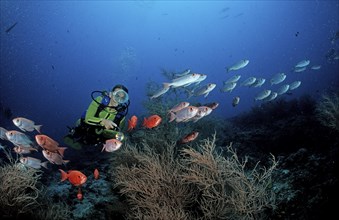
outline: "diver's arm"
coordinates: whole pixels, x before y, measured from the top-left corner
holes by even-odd
[[[97,103],[101,103],[102,99],[101,95],[94,100],[92,101],[87,110],[85,117],[85,123],[92,125],[96,125],[100,126],[100,124],[103,118],[95,117],[95,112],[96,114],[98,107],[99,109],[99,104]]]

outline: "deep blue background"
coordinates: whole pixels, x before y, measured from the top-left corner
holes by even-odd
[[[187,101],[219,102],[220,106],[213,114],[228,117],[234,116],[261,103],[252,101],[255,94],[265,88],[271,88],[267,81],[262,88],[250,88],[238,87],[231,93],[220,93],[222,82],[235,74],[242,74],[241,81],[250,76],[263,77],[269,82],[270,77],[279,72],[285,72],[287,76],[285,82],[302,81],[301,87],[285,98],[290,99],[306,94],[318,98],[324,90],[339,88],[339,61],[329,64],[324,57],[329,48],[339,49],[339,39],[332,45],[330,39],[339,28],[339,1],[236,1],[232,2],[220,1],[160,1],[103,2],[55,1],[1,1],[0,38],[1,36],[0,79],[0,100],[3,105],[12,109],[13,117],[20,116],[34,120],[38,124],[43,124],[43,132],[57,140],[67,133],[66,125],[72,125],[91,102],[90,91],[108,89],[117,83],[123,83],[130,89],[131,103],[129,116],[145,113],[141,102],[147,100],[145,84],[151,80],[160,84],[168,80],[161,74],[161,68],[176,71],[182,71],[188,68],[195,72],[207,74],[207,79],[202,83],[217,82],[217,88],[206,98],[193,98]],[[290,72],[294,65],[302,59],[311,59],[311,65],[323,65],[319,71],[308,70],[301,73]],[[246,68],[226,74],[225,68],[242,59],[249,59],[250,63]],[[240,104],[235,108],[230,105],[234,96],[241,96]],[[0,126],[10,129],[15,129],[14,125],[3,119]],[[4,31],[16,22],[19,22],[8,34]],[[125,55],[128,50],[133,56]]]

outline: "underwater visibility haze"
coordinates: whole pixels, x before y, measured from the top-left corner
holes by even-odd
[[[339,111],[339,1],[316,1],[1,1],[0,18],[0,147],[0,193],[5,196],[0,201],[0,215],[4,217],[29,217],[37,219],[303,219],[319,219],[335,214],[334,205],[338,183]],[[106,109],[119,96],[111,89],[116,85],[124,85],[127,89],[118,88],[124,101],[116,101],[124,118],[113,122],[121,125],[115,138],[73,146],[65,137],[76,130],[76,124],[81,117],[88,123],[109,130],[111,118],[94,122],[84,118],[91,110],[90,103]],[[102,94],[107,94],[101,99],[95,99]]]

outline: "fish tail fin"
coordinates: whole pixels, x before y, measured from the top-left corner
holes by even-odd
[[[41,163],[41,166],[45,168],[46,169],[48,169],[47,162],[48,164],[48,161],[44,161],[46,162]]]
[[[171,86],[170,83],[168,83],[164,82],[163,84],[164,88],[169,88]]]
[[[65,165],[71,161],[69,160],[63,160],[62,164],[63,162],[63,165]]]
[[[144,118],[143,125],[145,127],[147,127],[147,120],[148,119]]]
[[[36,130],[40,133],[41,133],[41,129],[42,125],[35,125],[34,128]]]
[[[61,172],[61,182],[66,180],[68,178],[68,174],[64,171],[61,169],[58,170]]]
[[[64,155],[64,151],[68,148],[66,147],[59,147],[58,150],[57,150],[59,154],[63,157]]]
[[[175,120],[176,116],[173,112],[169,112],[170,116],[169,122],[173,122],[171,121]]]

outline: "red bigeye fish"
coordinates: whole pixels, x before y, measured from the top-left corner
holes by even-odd
[[[78,200],[82,200],[83,198],[83,196],[81,188],[79,186],[77,196]]]
[[[67,148],[65,147],[60,147],[58,142],[57,142],[48,136],[46,135],[40,134],[35,136],[35,139],[39,146],[46,150],[47,150],[50,152],[59,153],[63,158],[64,152]]]
[[[161,123],[162,119],[159,115],[152,115],[147,118],[144,118],[143,126],[150,129],[156,127]]]
[[[130,131],[136,128],[138,119],[134,114],[131,118],[131,119],[128,120],[128,127],[127,131]]]
[[[198,137],[199,133],[200,132],[193,131],[195,132],[192,132],[182,138],[179,142],[179,143],[184,144],[190,142],[194,140]]]
[[[95,180],[99,179],[99,173],[98,169],[95,169],[94,172],[94,179],[97,179]]]
[[[66,172],[61,169],[58,170],[61,172],[61,182],[66,180],[68,179],[71,184],[75,186],[80,186],[84,184],[87,180],[86,174],[85,176],[82,172],[81,172],[77,170],[71,170],[66,173]]]

